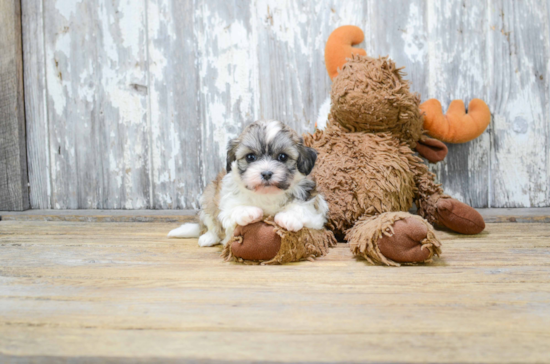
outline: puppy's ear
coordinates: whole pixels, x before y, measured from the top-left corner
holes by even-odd
[[[309,175],[314,167],[317,157],[317,153],[315,149],[309,147],[301,146],[300,149],[300,153],[299,157],[297,161],[297,167],[300,172],[305,175]]]
[[[227,173],[231,172],[231,166],[232,162],[236,160],[236,152],[239,142],[237,138],[230,140],[227,146],[227,150],[226,171]]]

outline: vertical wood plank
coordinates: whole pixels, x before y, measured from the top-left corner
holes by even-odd
[[[313,130],[312,109],[313,94],[312,87],[318,75],[311,72],[312,59],[319,53],[314,51],[311,25],[316,21],[312,1],[259,1],[254,10],[258,25],[258,45],[257,54],[258,60],[260,111],[260,119],[276,119],[284,122],[300,132]]]
[[[332,83],[327,73],[324,56],[326,42],[332,31],[340,26],[347,25],[355,25],[360,27],[365,30],[365,25],[364,21],[367,8],[367,3],[359,1],[350,1],[344,2],[333,0],[329,1],[312,1],[311,11],[307,14],[314,19],[309,23],[309,41],[311,49],[311,56],[309,60],[311,65],[309,72],[313,73],[311,77],[311,86],[309,90],[312,106],[311,115],[309,115],[300,131],[309,132],[313,131],[310,120],[320,127],[327,121],[327,117],[330,110],[330,94]],[[358,47],[365,48],[365,42],[358,45]]]
[[[490,28],[489,41],[491,45],[489,83],[489,100],[494,116],[493,127],[491,177],[491,206],[500,207],[540,207],[549,205],[550,178],[548,170],[550,137],[549,124],[550,117],[548,105],[550,94],[548,79],[550,54],[548,24],[548,3],[543,1],[518,1],[491,0],[489,15]]]
[[[34,209],[51,209],[50,201],[51,191],[50,179],[49,136],[47,115],[45,61],[44,43],[43,2],[34,0],[21,0],[22,12],[22,22],[24,66],[25,108],[27,139],[27,151],[30,192],[30,206]]]
[[[388,56],[395,61],[398,67],[405,67],[406,78],[410,81],[411,91],[426,94],[427,90],[428,58],[428,50],[427,7],[426,2],[422,0],[409,1],[405,0],[393,1],[384,1],[368,0],[364,22],[362,27],[365,33],[365,49],[370,57]]]
[[[171,209],[198,208],[198,197],[202,193],[201,162],[203,157],[201,153],[201,129],[198,98],[199,86],[196,51],[197,47],[193,21],[194,17],[193,1],[159,0],[147,1],[148,30],[148,44],[152,154],[153,209]]]
[[[485,98],[487,90],[486,74],[488,69],[487,56],[487,36],[488,28],[486,3],[473,0],[442,2],[432,0],[428,2],[427,13],[429,28],[429,58],[426,65],[427,79],[427,91],[422,96],[423,101],[429,98],[437,98],[446,110],[451,100],[460,98],[467,105],[472,98]],[[449,152],[445,160],[432,167],[447,194],[474,207],[488,207],[490,156],[490,126],[481,136],[470,142],[462,144],[448,144]]]
[[[50,140],[52,191],[52,207],[57,208],[145,208],[150,206],[149,193],[149,145],[147,115],[147,100],[145,6],[143,2],[135,3],[128,0],[114,1],[102,0],[79,2],[57,0],[45,3],[46,68],[48,92],[48,116],[50,123]]]
[[[194,24],[197,41],[197,50],[199,77],[199,101],[201,136],[201,167],[204,183],[208,183],[225,167],[226,149],[228,141],[239,134],[244,126],[257,119],[259,106],[258,98],[259,94],[257,57],[258,40],[256,32],[257,20],[252,11],[252,3],[244,0],[212,1],[198,0],[195,4]]]
[[[547,181],[546,185],[550,187],[550,141],[547,140],[550,138],[550,91],[545,93],[546,116],[547,124],[546,122],[547,142],[545,143],[546,155],[546,161]],[[544,25],[543,31],[547,36],[543,36],[543,40],[547,49],[550,49],[550,4],[546,3],[546,16],[547,20]],[[547,87],[547,91],[550,86],[550,67],[546,67],[546,75],[541,75],[538,77],[542,76],[542,80],[545,80]],[[547,188],[547,192],[546,199],[544,206],[550,206],[550,188]]]
[[[85,59],[97,59],[86,50],[92,48],[93,43],[90,38],[77,40],[79,35],[90,21],[90,16],[86,14],[80,14],[81,20],[71,19],[75,12],[76,4],[69,8],[65,2],[43,2],[45,65],[47,96],[47,112],[49,143],[51,187],[51,207],[57,209],[78,208],[77,194],[80,187],[77,175],[78,166],[76,156],[75,138],[77,133],[76,126],[91,123],[90,117],[93,106],[84,99],[78,99],[73,93],[73,85],[77,81],[71,81],[71,74],[68,70],[79,72],[74,68],[86,66]],[[81,146],[83,155],[88,150],[86,141]],[[63,9],[68,8],[66,13],[59,14],[56,5]],[[81,80],[93,88],[93,82],[88,79]],[[90,141],[94,136],[88,131],[86,136]],[[88,165],[88,170],[93,173],[93,167]],[[91,63],[88,67],[88,72],[92,73]],[[83,48],[79,49],[81,44],[86,44]],[[79,47],[73,46],[75,42]],[[29,121],[34,122],[34,118]]]
[[[103,201],[98,205],[108,209],[137,209],[150,207],[150,175],[149,171],[150,149],[149,127],[147,122],[148,102],[146,3],[129,0],[98,0],[99,9],[98,16],[101,38],[98,47],[98,67],[101,71],[101,86],[100,90],[101,100],[99,145],[102,151]]]
[[[327,74],[324,62],[324,51],[326,40],[332,31],[339,26],[349,24],[363,26],[362,22],[366,9],[362,2],[314,1],[265,1],[257,1],[256,10],[258,37],[258,65],[260,81],[260,117],[268,119],[273,118],[285,122],[300,132],[313,132],[315,123],[324,124],[330,107],[330,92],[331,82]]]
[[[0,0],[0,210],[24,210],[29,208],[26,145],[25,118],[24,111],[23,71],[21,28],[21,9],[19,0]]]

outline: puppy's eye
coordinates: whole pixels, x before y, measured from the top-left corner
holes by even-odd
[[[256,161],[256,155],[252,153],[246,155],[246,159],[248,162],[252,162]]]
[[[279,161],[284,163],[285,162],[288,160],[288,155],[284,154],[286,153],[282,153],[280,154],[279,154],[277,158],[278,160]]]

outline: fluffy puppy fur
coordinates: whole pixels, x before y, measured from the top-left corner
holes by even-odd
[[[314,167],[317,155],[314,149],[304,146],[302,138],[293,130],[278,120],[256,121],[247,127],[238,138],[231,140],[228,146],[226,171],[220,173],[214,181],[207,186],[201,198],[200,224],[185,224],[169,233],[168,237],[199,237],[199,246],[211,246],[221,243],[225,245],[232,237],[236,225],[244,226],[262,219],[266,216],[274,216],[276,224],[290,231],[298,231],[304,227],[320,230],[325,224],[328,211],[328,206],[323,197],[317,193],[315,181],[307,177]]]

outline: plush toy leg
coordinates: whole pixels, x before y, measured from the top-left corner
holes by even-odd
[[[464,234],[477,234],[483,231],[485,227],[485,223],[481,215],[473,208],[444,194],[439,184],[435,183],[435,177],[433,173],[429,172],[424,164],[414,160],[412,164],[415,168],[417,188],[418,190],[415,202],[418,208],[418,214],[423,217],[432,224],[440,224],[447,227],[452,230]]]
[[[304,228],[297,232],[290,232],[276,225],[270,217],[268,219],[242,227],[236,227],[234,239],[225,246],[221,256],[227,261],[235,261],[246,264],[281,264],[305,260],[311,260],[326,255],[330,247],[336,246],[336,240],[331,232],[325,229],[315,230]]]
[[[456,232],[471,235],[481,233],[485,227],[485,223],[483,217],[473,208],[468,205],[444,195],[433,195],[423,203],[423,209],[418,212],[426,218],[429,222],[442,225]]]
[[[432,226],[423,218],[404,212],[389,212],[372,217],[364,218],[358,221],[353,228],[348,231],[346,238],[354,255],[362,257],[373,264],[379,263],[397,267],[402,263],[423,263],[430,262],[433,256],[441,254],[440,243],[436,237]]]

